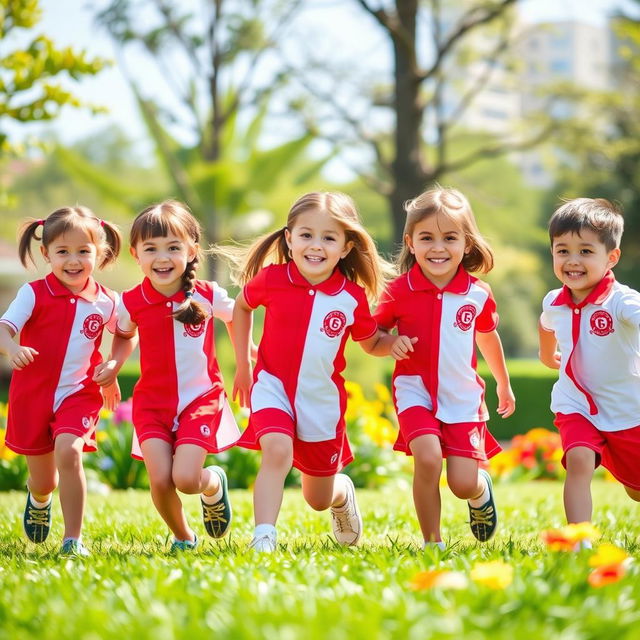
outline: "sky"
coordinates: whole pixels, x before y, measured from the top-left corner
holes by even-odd
[[[110,110],[107,115],[97,117],[85,112],[66,109],[58,120],[43,127],[55,132],[65,143],[71,143],[107,126],[111,122],[115,122],[142,144],[145,137],[144,128],[124,78],[115,65],[93,78],[84,79],[74,90],[84,100],[106,106]],[[96,28],[92,20],[93,9],[88,8],[87,0],[41,0],[43,19],[36,30],[51,37],[59,45],[73,45],[77,48],[86,50],[89,54],[115,60],[115,51],[107,35]],[[607,14],[622,4],[629,7],[629,0],[520,0],[520,8],[525,19],[535,22],[571,19],[581,20],[593,24],[604,24]],[[353,0],[311,0],[316,9],[313,15],[314,25],[323,20],[334,27],[339,23],[349,38],[359,30],[353,28],[356,16],[361,17],[361,9],[355,9]],[[155,94],[165,90],[161,80],[150,68],[144,75],[146,93]],[[39,134],[44,125],[36,124],[11,128],[11,136],[20,138],[27,134]],[[367,33],[375,34],[375,29],[368,29]]]

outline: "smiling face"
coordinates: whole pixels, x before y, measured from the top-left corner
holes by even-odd
[[[96,265],[97,253],[96,246],[86,232],[80,229],[70,229],[52,240],[46,247],[41,246],[41,252],[46,262],[50,264],[53,273],[63,285],[73,293],[78,293],[83,290]]]
[[[426,278],[439,288],[445,287],[453,278],[467,251],[464,231],[448,217],[439,213],[428,216],[416,223],[411,234],[405,235],[405,241],[416,260]]]
[[[155,290],[167,296],[172,296],[182,288],[182,277],[189,263],[195,258],[197,251],[197,246],[183,238],[173,234],[169,234],[165,237],[159,236],[141,240],[131,249],[131,253],[138,263],[143,273],[150,281]]]
[[[329,213],[323,210],[305,212],[297,215],[291,229],[285,229],[285,237],[293,260],[301,274],[312,284],[318,284],[326,280],[330,277],[339,261],[347,255],[353,246],[352,242],[347,242],[344,229]]]
[[[620,256],[620,249],[616,248],[609,251],[593,230],[583,229],[580,234],[569,232],[553,238],[552,251],[554,272],[557,278],[571,290],[574,302],[578,303],[585,299],[602,279],[609,269],[616,265]]]

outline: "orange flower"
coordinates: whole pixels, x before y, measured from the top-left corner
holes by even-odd
[[[588,575],[588,583],[593,587],[599,588],[619,581],[625,575],[626,570],[623,564],[612,564],[597,567]]]
[[[541,537],[549,549],[553,551],[571,551],[576,550],[576,545],[583,540],[588,540],[599,537],[600,533],[591,523],[587,522],[569,524],[559,529],[549,529],[541,532]]]
[[[442,588],[461,589],[466,587],[468,583],[467,579],[462,573],[445,570],[431,570],[417,573],[410,581],[410,588],[415,591],[421,591],[430,589],[436,587]]]

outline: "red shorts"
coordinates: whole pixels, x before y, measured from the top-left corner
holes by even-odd
[[[566,452],[575,447],[580,446],[593,450],[596,454],[596,467],[602,464],[620,482],[625,486],[640,491],[640,467],[638,463],[640,459],[640,426],[614,432],[600,431],[586,418],[579,413],[567,414],[558,413],[554,422],[560,433],[564,453],[562,464],[566,467]]]
[[[134,414],[137,418],[135,428],[137,439],[139,443],[151,438],[161,439],[173,445],[174,450],[180,445],[193,444],[201,447],[210,453],[218,453],[234,445],[240,434],[239,430],[225,394],[216,388],[198,397],[187,406],[180,414],[175,425],[163,423],[159,412],[155,413],[153,409],[141,410],[134,407]],[[134,445],[132,455],[137,458],[141,458]],[[163,410],[162,417],[166,415]]]
[[[279,409],[270,408],[261,410],[251,414],[249,425],[236,444],[245,448],[257,450],[261,448],[259,442],[260,438],[268,433],[282,433],[291,437],[293,441],[293,466],[308,475],[320,477],[332,476],[338,473],[354,459],[344,429],[335,439],[317,442],[302,441],[296,437],[296,429],[294,420],[288,413]]]
[[[394,449],[412,455],[409,445],[412,440],[421,435],[432,434],[438,436],[442,447],[443,457],[457,456],[485,461],[503,450],[488,430],[485,422],[444,423],[437,419],[426,407],[415,406],[402,411],[398,416],[400,426],[398,437],[394,445]]]
[[[15,412],[7,428],[5,443],[8,448],[17,453],[25,455],[43,455],[53,451],[56,437],[63,433],[75,435],[84,440],[83,451],[92,452],[97,450],[95,432],[103,399],[98,386],[92,384],[65,398],[55,413],[52,411],[46,416],[43,411],[39,421],[33,420],[33,414],[30,420],[22,422],[19,407]]]

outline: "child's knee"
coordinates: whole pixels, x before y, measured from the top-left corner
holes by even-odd
[[[315,511],[325,511],[331,506],[332,502],[332,496],[305,495],[304,496],[305,500],[310,507]]]
[[[56,464],[58,469],[67,470],[82,468],[82,452],[78,447],[65,444],[56,447]]]
[[[57,487],[57,474],[53,474],[51,478],[46,478],[40,477],[36,479],[32,477],[30,477],[27,484],[29,492],[34,496],[42,497],[51,494]]]
[[[575,447],[566,452],[566,465],[567,473],[573,475],[583,475],[592,474],[595,469],[596,455],[594,451],[585,447]]]
[[[460,477],[450,473],[447,478],[448,485],[453,494],[460,499],[466,499],[475,498],[478,493],[478,483],[477,476]]]
[[[172,471],[172,485],[179,491],[186,494],[195,494],[200,492],[202,469],[197,469],[193,470],[187,469],[177,469],[174,467]]]
[[[420,449],[413,452],[414,462],[414,467],[416,475],[441,475],[443,461],[441,453],[437,451]]]
[[[269,440],[265,443],[261,443],[263,464],[270,466],[286,468],[290,468],[293,462],[293,442],[287,437]]]
[[[149,473],[149,480],[151,491],[158,494],[166,494],[175,491],[176,487],[173,480],[171,472],[163,472],[159,473]]]

